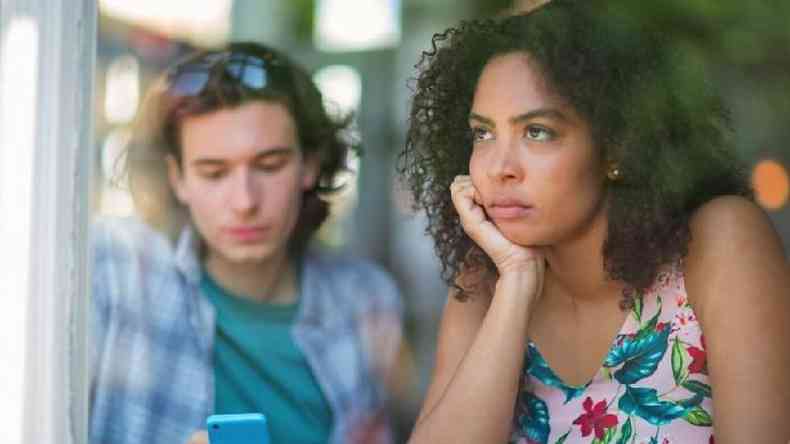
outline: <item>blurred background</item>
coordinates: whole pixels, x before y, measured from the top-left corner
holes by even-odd
[[[320,233],[320,241],[329,248],[343,249],[376,260],[396,276],[406,303],[405,343],[397,376],[394,405],[399,441],[406,441],[430,377],[438,320],[446,295],[430,239],[424,235],[424,217],[411,213],[409,199],[394,175],[395,160],[404,142],[410,93],[408,85],[421,51],[430,49],[431,36],[464,19],[493,16],[529,6],[529,1],[495,0],[164,0],[99,0],[100,10],[96,83],[96,142],[99,146],[94,191],[96,214],[127,215],[135,211],[123,183],[117,181],[125,147],[142,95],[155,76],[175,59],[193,49],[218,46],[229,40],[255,40],[279,48],[310,69],[327,99],[342,110],[355,112],[364,155],[355,161],[357,173],[345,191],[336,198],[331,221]],[[660,21],[668,34],[711,69],[712,81],[722,90],[733,114],[739,152],[750,169],[758,201],[766,209],[782,238],[786,251],[790,250],[790,217],[788,168],[790,153],[790,3],[749,2],[726,0],[672,0],[640,3],[640,11],[647,19]]]

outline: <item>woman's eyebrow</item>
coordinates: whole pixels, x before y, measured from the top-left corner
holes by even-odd
[[[513,117],[509,119],[512,124],[520,123],[531,119],[540,117],[547,118],[552,118],[558,120],[566,121],[570,119],[561,110],[554,108],[539,108]],[[473,112],[470,112],[469,119],[477,121],[493,127],[495,127],[495,122],[491,119]]]

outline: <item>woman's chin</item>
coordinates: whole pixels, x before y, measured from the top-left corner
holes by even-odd
[[[507,229],[507,227],[499,227],[500,230],[505,238],[517,245],[524,247],[536,247],[544,245],[546,240],[532,232],[526,232],[523,230]]]

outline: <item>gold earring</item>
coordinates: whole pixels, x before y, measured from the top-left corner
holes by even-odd
[[[607,176],[610,181],[616,182],[622,179],[622,174],[618,164],[614,162],[610,164],[607,172]]]

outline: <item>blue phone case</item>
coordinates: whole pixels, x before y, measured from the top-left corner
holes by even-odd
[[[210,444],[271,444],[266,419],[264,415],[259,413],[252,413],[250,414],[237,414],[215,415],[209,416],[206,422],[209,436]]]

